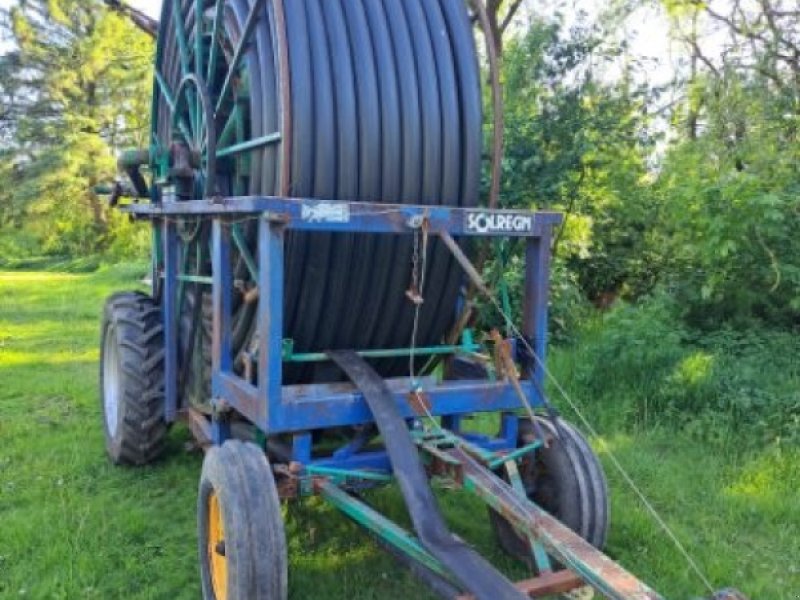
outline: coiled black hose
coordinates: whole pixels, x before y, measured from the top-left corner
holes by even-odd
[[[288,131],[282,131],[284,144],[264,147],[249,153],[249,165],[241,161],[220,161],[220,194],[253,194],[457,206],[476,206],[479,189],[482,116],[479,74],[471,24],[463,0],[224,0],[219,68],[207,80],[208,91],[214,102],[254,1],[260,13],[242,61],[237,82],[245,112],[243,141],[281,130],[282,110],[291,115]],[[404,293],[410,283],[412,236],[290,234],[286,250],[284,335],[294,340],[295,351],[408,347],[415,312]],[[427,261],[425,300],[421,310],[417,346],[437,344],[454,321],[461,272],[443,246],[431,239]],[[182,78],[178,30],[172,18],[172,2],[164,3],[157,68],[174,91]],[[254,333],[254,305],[237,305],[235,344],[241,348]],[[156,136],[164,146],[171,140],[170,108],[158,86]],[[181,2],[179,17],[191,51],[195,35],[195,4],[189,0]],[[295,368],[286,371],[287,381],[312,381],[326,377],[322,370]],[[408,370],[406,361],[386,360],[375,365],[385,377]],[[205,33],[211,30],[215,3],[205,0],[202,9]],[[233,105],[228,104],[217,119],[217,135]],[[289,85],[290,106],[282,107],[282,85]],[[288,82],[281,79],[280,61],[288,59]],[[285,48],[281,43],[279,11],[285,18]],[[250,225],[244,233],[255,250],[255,229]],[[249,277],[243,264],[236,264],[238,279]],[[282,181],[283,166],[289,177]]]

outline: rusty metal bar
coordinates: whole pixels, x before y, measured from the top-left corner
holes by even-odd
[[[487,297],[492,297],[491,293],[486,286],[481,276],[475,267],[459,246],[448,232],[443,231],[438,234],[442,240],[453,255],[456,260],[468,276],[472,283]]]
[[[565,593],[585,584],[582,579],[570,571],[564,570],[562,571],[546,573],[533,578],[516,582],[515,585],[519,590],[533,598]],[[470,595],[462,595],[457,597],[457,600],[474,600],[474,596]]]
[[[449,453],[463,464],[465,480],[464,488],[473,492],[508,520],[517,529],[540,541],[551,555],[609,600],[665,600],[659,594],[535,504],[518,496],[508,484],[486,469],[460,448],[455,447]]]
[[[189,427],[197,445],[204,450],[211,446],[212,442],[212,438],[211,425],[209,419],[201,412],[193,408],[187,408],[178,411],[178,418],[182,421]]]

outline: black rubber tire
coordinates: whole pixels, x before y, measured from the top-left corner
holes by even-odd
[[[210,499],[213,493],[218,499],[224,531],[224,554],[227,565],[227,600],[285,600],[288,595],[288,556],[280,503],[272,471],[264,452],[253,443],[229,440],[221,446],[212,447],[206,454],[203,464],[198,493],[198,547],[203,599],[216,600],[212,583],[212,570],[208,547]]]
[[[540,425],[546,436],[553,440],[558,440],[560,436],[566,438],[566,442],[561,444],[561,452],[567,456],[567,474],[571,475],[577,483],[577,493],[572,503],[578,509],[578,517],[574,520],[575,526],[573,530],[585,539],[589,540],[592,531],[593,501],[592,489],[584,469],[580,451],[567,431],[564,420],[558,419],[558,426],[550,418],[541,418]],[[523,478],[528,480],[528,486],[535,486],[535,465],[528,460],[523,467]],[[533,429],[526,420],[520,424],[524,435],[530,442],[535,438]],[[548,510],[561,510],[559,504],[563,500],[549,497]],[[555,474],[550,477],[559,477]]]
[[[573,442],[578,449],[578,453],[591,495],[590,506],[591,507],[589,529],[586,539],[597,548],[603,548],[606,542],[610,521],[610,512],[607,482],[603,468],[594,452],[585,437],[569,423],[561,420],[561,429]]]
[[[101,354],[99,378],[101,406],[107,453],[115,464],[142,465],[154,461],[162,454],[167,431],[164,415],[163,335],[160,309],[152,298],[139,292],[123,292],[114,294],[107,299],[104,307],[101,334]]]
[[[544,509],[597,548],[602,548],[605,542],[608,526],[609,512],[606,482],[602,467],[586,441],[573,427],[559,418],[558,429],[549,418],[537,417],[537,421],[545,436],[551,439],[550,447],[538,449],[534,454],[521,460],[519,470],[529,499]],[[510,555],[532,566],[532,559],[528,543],[510,524],[507,520],[489,508],[490,523],[500,546]],[[519,421],[518,447],[529,444],[535,439],[535,429],[528,418]]]

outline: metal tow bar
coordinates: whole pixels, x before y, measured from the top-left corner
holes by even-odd
[[[381,434],[412,523],[422,545],[443,564],[462,588],[479,600],[522,600],[528,598],[486,560],[448,530],[431,489],[415,444],[412,439],[407,426],[396,405],[393,396],[383,379],[353,350],[328,351],[329,357],[342,369],[363,394]]]

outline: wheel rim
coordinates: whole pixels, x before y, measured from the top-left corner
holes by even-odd
[[[109,327],[106,332],[103,351],[103,394],[104,416],[106,427],[110,437],[115,437],[118,428],[119,410],[119,383],[120,375],[118,346],[117,346],[113,327]]]
[[[207,548],[212,587],[216,600],[227,600],[227,561],[224,546],[224,528],[220,503],[216,494],[213,490],[208,497],[208,541]]]

